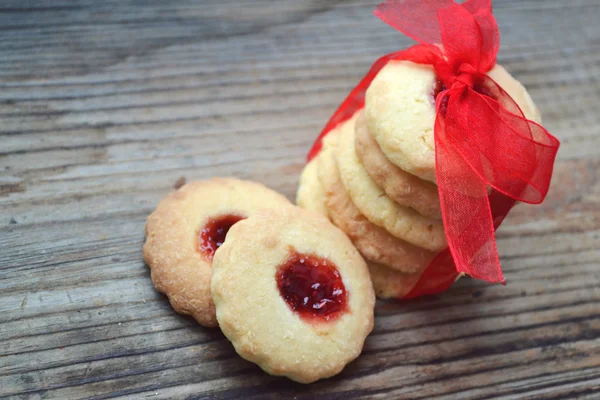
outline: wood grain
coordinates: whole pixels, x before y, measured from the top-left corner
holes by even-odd
[[[497,235],[508,286],[491,286],[465,279],[442,295],[405,302],[378,302],[375,332],[368,338],[363,355],[336,377],[307,387],[267,375],[238,357],[222,334],[173,313],[166,299],[154,291],[141,256],[145,217],[177,182],[227,174],[260,181],[293,198],[305,154],[325,120],[378,56],[409,45],[408,40],[372,16],[375,1],[237,1],[33,0],[4,0],[0,6],[0,197],[0,397],[27,399],[132,398],[251,398],[488,399],[600,399],[600,113],[600,3],[596,0],[495,0],[495,13],[503,36],[499,61],[527,86],[543,114],[546,127],[563,141],[550,194],[542,206],[517,206]]]

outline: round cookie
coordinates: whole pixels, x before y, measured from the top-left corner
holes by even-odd
[[[326,154],[333,154],[334,151],[337,145],[337,142],[340,131],[346,122],[346,121],[339,124],[334,128],[323,138],[322,143],[322,148],[319,155]],[[322,161],[319,162],[318,170],[319,168],[319,175],[321,170],[324,166]],[[329,156],[324,156],[319,158],[320,161],[324,158]],[[327,166],[324,167],[327,168]]]
[[[442,219],[438,190],[436,185],[404,171],[388,160],[373,137],[367,129],[365,116],[362,112],[356,123],[356,152],[366,171],[373,180],[386,194],[390,199],[401,205],[412,208],[426,217],[437,219]]]
[[[394,270],[378,264],[370,263],[368,265],[374,289],[377,297],[383,299],[400,299],[406,296],[418,282],[424,269],[415,273],[409,274]]]
[[[432,66],[416,64],[409,61],[390,61],[377,75],[366,92],[365,109],[368,130],[377,141],[386,157],[401,169],[428,181],[435,182],[435,147],[434,138],[435,102],[433,95],[437,80]],[[497,65],[487,73],[494,80],[515,100],[527,118],[539,123],[541,119],[539,111],[524,87],[502,67]]]
[[[358,158],[355,148],[355,124],[360,111],[342,125],[337,141],[335,154],[342,182],[353,202],[363,215],[373,223],[387,230],[391,235],[417,246],[432,251],[439,251],[447,246],[443,224],[441,220],[427,218],[418,213],[414,209],[402,206],[391,200],[385,193],[371,178]]]
[[[209,180],[188,183],[162,200],[152,214],[148,217],[146,225],[146,241],[143,248],[144,260],[151,269],[151,275],[154,285],[158,291],[167,295],[172,306],[176,312],[190,315],[203,325],[209,327],[217,327],[214,305],[210,293],[210,284],[214,251],[221,245],[230,226],[239,220],[247,217],[264,208],[292,207],[285,197],[258,183],[230,178],[214,178]]]
[[[235,225],[230,230],[226,241],[217,251],[213,262],[212,291],[219,325],[240,356],[259,365],[265,371],[274,375],[283,375],[298,382],[307,383],[335,375],[360,354],[366,337],[373,328],[375,298],[367,266],[361,256],[344,233],[319,214],[296,207],[262,211]]]
[[[361,254],[369,261],[385,265],[390,268],[408,273],[420,271],[430,263],[435,254],[429,251],[412,245],[391,235],[384,229],[373,224],[356,208],[341,181],[338,169],[333,155],[330,149],[324,149],[320,154],[319,174],[326,192],[326,203],[331,220],[348,235]]]
[[[328,216],[328,212],[325,203],[325,192],[318,175],[318,160],[322,153],[321,151],[317,156],[307,163],[302,172],[297,192],[296,201],[297,205],[303,208],[317,212],[322,215]]]

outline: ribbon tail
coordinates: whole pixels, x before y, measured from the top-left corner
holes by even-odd
[[[436,162],[436,173],[443,220],[450,251],[454,260],[456,271],[468,274],[474,278],[483,280],[493,283],[504,283],[496,246],[494,221],[488,195],[488,188],[486,184],[464,160],[452,143],[446,137],[446,129],[453,129],[446,126],[443,115],[438,111],[435,128]]]
[[[449,289],[459,276],[457,271],[449,249],[445,249],[436,256],[422,274],[417,283],[404,298],[409,299],[427,295],[431,295],[439,293]]]

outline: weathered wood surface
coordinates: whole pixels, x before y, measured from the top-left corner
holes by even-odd
[[[546,127],[563,141],[548,201],[539,207],[518,206],[497,234],[508,285],[502,288],[464,279],[444,295],[403,303],[379,302],[375,330],[367,341],[363,355],[338,377],[305,387],[268,375],[239,358],[218,330],[208,330],[172,312],[165,297],[155,293],[141,255],[145,217],[181,176],[189,180],[227,174],[261,181],[293,198],[299,173],[309,145],[335,107],[379,55],[407,46],[410,42],[371,15],[376,1],[186,1],[6,0],[0,4],[0,230],[0,395],[19,398],[102,398],[112,396],[135,398],[371,398],[449,399],[464,398],[600,398],[600,3],[596,0],[496,0],[495,11],[502,33],[500,60],[529,89],[543,113]]]

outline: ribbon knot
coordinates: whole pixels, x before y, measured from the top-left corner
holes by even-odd
[[[433,65],[437,76],[446,86],[436,98],[437,110],[434,129],[437,182],[445,231],[450,249],[440,253],[428,267],[407,298],[443,291],[453,283],[459,272],[494,283],[504,282],[497,252],[494,232],[517,201],[536,204],[541,202],[547,194],[559,141],[540,125],[527,119],[515,101],[485,73],[494,67],[499,46],[498,28],[492,13],[491,0],[467,0],[460,5],[450,0],[389,0],[377,7],[375,14],[385,22],[418,42],[415,46],[380,58],[330,119],[309,154],[309,160],[319,151],[322,137],[364,105],[365,92],[379,71],[391,60],[406,60],[422,64]]]
[[[445,60],[442,62],[436,63],[434,67],[437,76],[443,83],[445,88],[454,89],[469,88],[473,88],[477,83],[481,81],[481,76],[485,75],[469,63],[462,63],[455,71],[451,72],[452,70],[451,65]]]
[[[449,84],[446,86],[452,89],[456,89],[458,88],[465,87],[472,88],[474,84],[474,77],[472,73],[466,72],[461,72],[460,75],[452,76],[449,80]]]
[[[452,83],[448,87],[454,87],[456,83],[460,83],[467,87],[472,88],[475,82],[476,76],[480,73],[473,66],[467,63],[460,64],[458,71],[458,75],[451,78]]]

